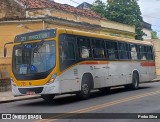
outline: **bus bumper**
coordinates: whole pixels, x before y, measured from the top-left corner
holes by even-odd
[[[58,81],[56,81],[50,84],[47,84],[43,86],[37,86],[23,87],[19,87],[12,83],[12,92],[13,96],[17,96],[28,95],[36,95],[40,94],[38,95],[43,94],[61,94],[60,87],[58,86],[60,86]]]

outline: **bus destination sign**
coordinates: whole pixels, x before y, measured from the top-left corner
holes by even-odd
[[[36,40],[40,40],[50,38],[54,38],[56,35],[56,30],[52,29],[53,30],[47,30],[32,32],[28,33],[19,35],[15,37],[15,42],[14,40],[15,43],[24,42]]]

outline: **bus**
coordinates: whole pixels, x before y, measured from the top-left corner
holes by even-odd
[[[81,98],[86,99],[90,97],[91,90],[98,89],[104,93],[108,93],[111,87],[120,86],[124,86],[130,89],[138,89],[140,83],[147,82],[153,80],[156,76],[154,55],[153,46],[150,42],[142,41],[131,39],[100,34],[68,29],[60,28],[55,29],[49,29],[26,33],[25,34],[17,35],[13,43],[12,66],[11,74],[12,92],[14,96],[25,95],[32,95],[39,94],[44,100],[48,101],[52,101],[56,95],[67,94],[75,94]],[[6,48],[4,48],[4,56],[6,56]]]

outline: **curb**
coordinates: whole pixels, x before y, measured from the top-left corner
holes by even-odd
[[[153,80],[148,82],[148,83],[159,82],[160,82],[160,79],[157,79]]]
[[[40,96],[36,96],[34,97],[22,98],[16,99],[12,99],[1,101],[0,100],[0,104],[4,103],[8,103],[13,102],[26,100],[35,99],[42,98]]]

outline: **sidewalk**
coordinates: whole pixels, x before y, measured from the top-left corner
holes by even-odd
[[[21,96],[15,97],[13,96],[11,91],[6,91],[8,92],[0,92],[0,103],[5,103],[19,101],[33,99],[41,98],[39,97],[41,96],[37,95],[32,96],[34,95],[30,96]]]

